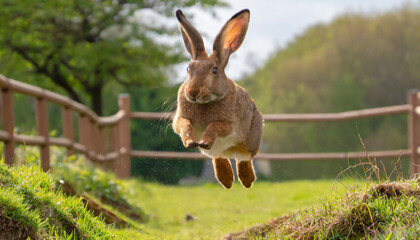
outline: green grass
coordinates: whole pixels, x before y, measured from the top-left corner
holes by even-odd
[[[31,234],[40,238],[47,238],[72,239],[74,235],[103,239],[112,235],[117,239],[212,239],[219,238],[233,231],[238,231],[255,224],[264,222],[274,217],[289,213],[296,209],[309,206],[319,201],[321,197],[331,192],[332,181],[301,181],[281,183],[256,182],[252,189],[244,189],[239,183],[235,184],[231,190],[227,190],[216,184],[209,184],[198,186],[167,186],[154,183],[149,183],[133,179],[126,181],[116,181],[120,192],[118,196],[132,205],[134,209],[144,209],[148,217],[147,221],[139,221],[131,219],[128,227],[119,229],[109,225],[105,225],[103,221],[94,217],[87,211],[81,200],[75,197],[66,197],[59,191],[55,190],[54,184],[57,177],[41,172],[38,166],[29,166],[14,167],[9,170],[3,165],[1,169],[0,206],[7,210],[0,214],[12,219],[28,229]],[[185,214],[190,214],[196,219],[193,221],[185,221]],[[108,178],[98,178],[105,182],[115,178],[111,173]],[[57,218],[51,218],[47,213],[52,211]],[[66,229],[64,222],[69,222],[70,228]],[[96,176],[83,180],[89,182]],[[92,192],[99,192],[99,188]],[[98,174],[103,176],[103,172]]]
[[[112,239],[112,233],[108,227],[99,219],[93,216],[85,207],[81,199],[64,196],[61,192],[54,189],[54,182],[50,176],[40,171],[39,167],[34,166],[30,167],[25,166],[8,169],[6,165],[0,165],[0,223],[1,229],[0,238],[5,239],[18,236],[29,237],[33,239],[47,239],[51,238],[62,239],[81,239],[88,236],[92,239]]]
[[[226,239],[243,239],[251,236],[251,239],[353,239],[420,239],[420,187],[417,180],[402,180],[398,182],[385,182],[378,184],[371,183],[369,187],[361,188],[354,187],[344,196],[333,199],[326,199],[320,204],[273,220],[267,224],[252,227],[244,231],[232,234]]]
[[[280,183],[256,182],[251,189],[244,189],[239,183],[235,184],[231,190],[227,190],[216,184],[208,184],[200,186],[166,186],[150,183],[143,183],[143,188],[138,188],[138,181],[132,180],[127,183],[127,187],[132,189],[132,197],[137,199],[148,213],[149,221],[141,226],[150,235],[137,235],[133,233],[130,238],[143,237],[151,239],[218,239],[230,232],[241,230],[258,223],[262,223],[277,216],[287,214],[297,209],[309,206],[318,202],[323,197],[330,193],[332,186],[332,181],[299,181]],[[194,221],[186,221],[185,217],[188,213],[197,219]],[[339,191],[344,193],[344,187],[340,184]]]
[[[92,163],[81,157],[72,156],[68,158],[63,156],[54,160],[52,166],[52,174],[55,179],[62,183],[65,182],[71,185],[79,195],[88,194],[98,200],[112,208],[116,208],[118,212],[128,215],[137,220],[144,221],[148,218],[139,204],[132,204],[136,201],[129,201],[127,192],[131,190],[123,186],[124,181],[117,179],[115,175],[95,167]],[[138,187],[142,185],[137,185]]]
[[[111,173],[107,173],[78,158],[62,158],[53,160],[53,168],[50,174],[43,173],[35,161],[26,166],[14,167],[10,169],[3,165],[0,168],[0,232],[12,229],[9,233],[16,235],[29,236],[33,239],[199,239],[219,239],[230,233],[232,238],[251,235],[253,239],[345,239],[399,239],[403,237],[413,239],[420,237],[420,187],[416,180],[403,180],[399,183],[374,184],[372,180],[364,182],[351,180],[341,181],[337,184],[330,180],[309,181],[271,182],[257,181],[251,189],[245,189],[237,181],[231,190],[226,190],[218,184],[209,184],[193,186],[170,186],[147,182],[137,179],[119,180]],[[61,179],[72,184],[79,194],[89,194],[129,224],[119,228],[113,225],[106,225],[103,220],[93,216],[79,198],[64,195],[56,186]],[[115,206],[115,202],[129,207],[129,211],[121,211]],[[141,220],[128,215],[131,211],[142,215]],[[193,217],[193,222],[185,219],[187,214]],[[33,161],[36,157],[26,156]]]

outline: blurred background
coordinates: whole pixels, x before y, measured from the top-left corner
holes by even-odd
[[[179,7],[203,35],[208,52],[211,52],[212,41],[225,22],[234,14],[245,7],[251,10],[251,20],[247,36],[241,48],[233,54],[226,70],[227,75],[248,90],[262,113],[328,113],[394,105],[407,103],[407,90],[420,88],[420,3],[416,1],[338,1],[328,0],[306,1],[256,1],[178,0],[174,1],[156,0],[102,0],[60,0],[20,1],[2,0],[0,4],[0,73],[8,77],[42,87],[68,96],[90,107],[99,115],[111,115],[117,111],[117,97],[120,92],[130,93],[132,111],[174,111],[176,104],[176,92],[186,75],[185,71],[189,57],[183,45],[174,13]],[[266,123],[260,151],[274,153],[335,152],[364,151],[358,132],[368,151],[408,148],[406,114],[334,123]],[[132,159],[132,175],[149,180],[167,184],[189,183],[214,180],[209,162],[195,160]],[[265,162],[257,166],[260,179],[279,181],[283,180],[333,178],[350,165],[360,161],[326,160]],[[157,121],[133,120],[131,124],[132,134],[132,150],[186,151],[166,120]],[[34,102],[15,94],[15,120],[20,132],[29,133],[35,130]],[[61,135],[59,124],[60,108],[49,104],[50,124],[56,135]],[[408,160],[402,158],[402,171],[408,175]],[[383,162],[392,169],[396,159],[390,159]]]

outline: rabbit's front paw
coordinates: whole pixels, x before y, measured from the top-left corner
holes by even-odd
[[[202,147],[201,148],[209,150],[212,146],[213,144],[213,142],[209,142],[204,140],[201,140],[197,143],[198,147]]]
[[[184,146],[187,148],[194,148],[198,146],[196,142],[194,140],[190,139],[189,139],[184,142]]]

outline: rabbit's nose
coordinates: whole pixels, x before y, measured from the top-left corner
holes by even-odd
[[[191,101],[195,101],[199,93],[199,90],[197,89],[192,89],[187,92],[187,96]]]

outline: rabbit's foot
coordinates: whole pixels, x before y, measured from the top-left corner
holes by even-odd
[[[237,165],[238,177],[240,181],[245,188],[250,188],[255,180],[256,180],[256,176],[254,171],[252,161],[237,161]]]
[[[189,139],[184,142],[184,146],[187,148],[194,148],[198,146],[196,142],[192,139]]]
[[[230,189],[231,188],[234,181],[234,177],[232,167],[230,162],[229,159],[225,158],[213,158],[213,164],[215,175],[217,179],[226,189]]]

